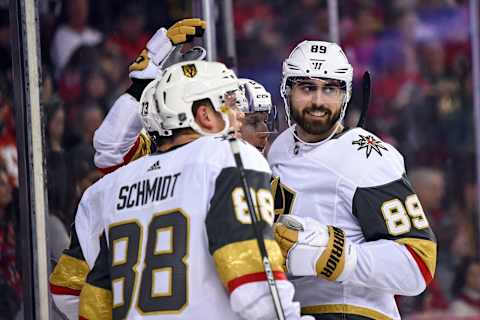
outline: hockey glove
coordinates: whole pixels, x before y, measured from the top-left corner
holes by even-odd
[[[289,273],[295,276],[317,276],[330,281],[345,281],[356,267],[356,247],[346,237],[344,231],[333,226],[326,226],[321,224],[316,220],[308,217],[304,218],[284,214],[274,226],[274,233],[275,239],[279,245],[286,260],[286,268]]]
[[[173,46],[166,34],[167,30],[164,28],[160,28],[147,43],[146,47],[129,67],[129,77],[133,79],[155,79],[161,72],[160,63],[170,54],[173,49]]]
[[[206,22],[198,18],[192,18],[190,19],[184,19],[176,23],[167,30],[167,36],[170,40],[173,45],[177,45],[193,41],[194,37],[202,37],[206,27]]]
[[[206,25],[205,21],[197,18],[193,19],[185,19],[176,23],[167,30],[164,28],[160,28],[147,43],[146,47],[129,67],[129,77],[133,79],[153,79],[160,75],[163,63],[172,53],[174,46],[180,45],[184,43],[192,41],[195,36],[202,36],[204,32]]]

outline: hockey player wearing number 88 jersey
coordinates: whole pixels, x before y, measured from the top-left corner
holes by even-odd
[[[178,50],[184,43],[193,40],[193,36],[201,36],[205,27],[205,22],[199,19],[184,19],[168,29],[160,28],[149,41],[145,49],[129,68],[132,84],[125,94],[119,97],[110,110],[106,118],[96,133],[94,139],[94,146],[96,150],[95,163],[104,173],[109,173],[133,161],[151,153],[155,148],[148,134],[144,131],[141,117],[139,112],[140,106],[140,96],[145,86],[162,73],[163,69],[175,62],[191,60],[202,60],[206,53],[200,48],[196,47],[183,54]],[[85,247],[81,247],[79,239],[87,235],[95,237],[89,227],[95,227],[91,224],[72,225],[71,243],[58,262],[50,280],[51,292],[56,305],[68,319],[78,319],[78,297],[83,286],[86,275],[93,264],[99,249],[97,245]],[[242,93],[239,106],[240,110],[236,110],[237,119],[232,120],[232,125],[238,130],[239,122],[243,117],[244,111],[249,119],[244,125],[245,129],[241,133],[249,134],[253,140],[248,140],[258,148],[261,144],[266,126],[262,119],[267,118],[266,115],[273,115],[270,94],[259,84],[251,80],[242,79],[240,84],[243,91],[249,98]],[[261,137],[250,134],[253,128],[262,130]],[[250,126],[252,118],[261,118],[254,127]],[[270,121],[276,117],[268,117]],[[85,220],[89,220],[84,214]],[[249,107],[244,106],[248,103]]]
[[[304,41],[298,45],[284,62],[281,92],[284,99],[289,126],[273,143],[268,156],[273,175],[277,177],[273,182],[276,212],[281,215],[274,227],[275,237],[286,259],[286,268],[296,288],[296,299],[302,304],[302,314],[310,314],[320,319],[400,319],[393,295],[419,295],[433,278],[436,264],[436,243],[426,215],[407,177],[402,156],[394,147],[382,141],[372,133],[360,128],[346,128],[341,124],[350,98],[353,70],[341,48],[337,44],[321,41]]]
[[[248,214],[239,176],[228,141],[222,136],[235,118],[231,111],[236,108],[235,92],[239,89],[239,83],[233,72],[220,63],[197,61],[191,61],[173,65],[165,70],[162,79],[151,81],[141,96],[141,113],[144,126],[152,140],[159,142],[156,153],[140,158],[106,176],[85,192],[77,212],[76,223],[90,223],[96,226],[82,226],[98,235],[103,232],[100,242],[100,251],[80,295],[80,319],[248,319],[276,319],[275,313],[258,247]],[[282,269],[283,258],[278,244],[274,241],[271,226],[274,217],[273,200],[270,190],[270,172],[267,162],[257,150],[247,143],[240,143],[240,153],[261,220],[258,225],[264,237],[286,319],[300,319],[300,305],[292,300],[294,292],[292,284],[286,279]],[[99,239],[79,238],[82,248],[94,246],[93,242]],[[89,217],[91,221],[86,222],[83,216]]]

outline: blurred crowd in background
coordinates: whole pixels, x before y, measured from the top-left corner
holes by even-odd
[[[439,252],[436,277],[429,289],[417,298],[399,297],[398,302],[403,316],[408,319],[451,319],[463,316],[480,317],[480,265],[478,243],[472,79],[468,0],[398,0],[392,1],[350,0],[339,2],[341,44],[354,68],[354,95],[346,120],[347,126],[355,126],[360,110],[362,74],[367,70],[372,73],[373,91],[366,128],[398,148],[405,157],[408,174],[429,216],[439,244]],[[79,0],[39,0],[42,67],[41,105],[45,132],[45,150],[49,211],[49,246],[53,262],[68,243],[68,233],[80,198],[84,190],[102,176],[93,164],[92,136],[114,101],[129,86],[128,67],[158,27],[171,25],[174,21],[192,15],[192,1],[136,1],[134,5],[120,0],[99,1]],[[239,75],[257,80],[269,90],[278,108],[282,107],[279,91],[282,61],[296,44],[305,39],[329,40],[327,1],[307,0],[234,0],[234,18]],[[22,295],[18,224],[18,180],[10,37],[7,0],[0,0],[0,290],[2,294],[0,300],[0,319],[12,319],[18,312]]]

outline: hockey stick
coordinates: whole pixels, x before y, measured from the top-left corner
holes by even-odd
[[[371,79],[369,71],[365,71],[362,81],[362,108],[359,120],[357,124],[357,127],[365,127],[366,117],[368,110],[371,93]]]
[[[164,59],[159,66],[161,70],[165,69],[176,63],[187,61],[205,60],[206,55],[206,50],[200,46],[196,46],[191,48],[184,53],[181,52],[182,48],[182,45],[176,45],[171,48]]]
[[[257,241],[262,259],[262,261],[268,284],[272,298],[276,314],[279,320],[284,320],[285,318],[278,291],[269,259],[267,251],[265,246],[263,234],[260,231],[258,226],[259,222],[255,210],[251,194],[248,190],[250,189],[246,176],[244,166],[241,158],[238,139],[231,133],[228,138],[232,152],[234,156],[235,162],[240,174],[240,178],[247,203],[249,212]]]

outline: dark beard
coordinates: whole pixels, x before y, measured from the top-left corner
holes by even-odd
[[[337,122],[340,117],[341,109],[336,114],[332,114],[328,109],[321,107],[311,107],[304,109],[301,113],[297,111],[294,107],[291,108],[292,112],[291,115],[296,124],[302,128],[306,133],[314,135],[322,135],[329,132]],[[326,119],[324,120],[317,120],[307,119],[306,111],[323,111],[327,112]]]

